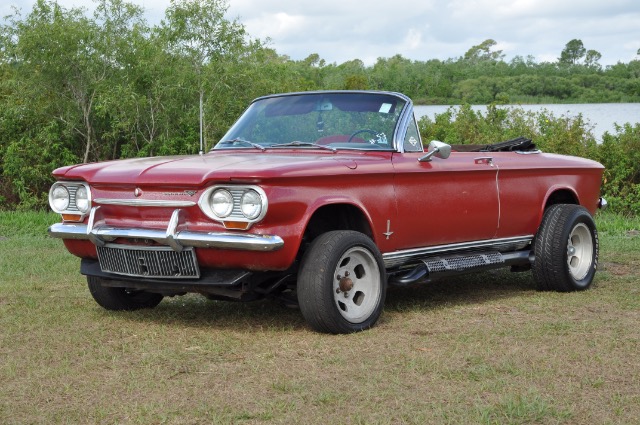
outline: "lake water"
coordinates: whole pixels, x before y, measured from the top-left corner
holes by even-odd
[[[546,109],[557,117],[564,116],[575,117],[580,114],[582,114],[583,119],[593,126],[593,133],[597,140],[601,140],[602,136],[604,132],[615,133],[615,123],[622,125],[626,123],[636,124],[640,122],[640,103],[616,103],[608,104],[548,104],[526,105],[500,105],[501,108],[521,108],[526,111],[538,112]],[[433,119],[436,115],[444,112],[451,106],[445,105],[417,105],[415,108],[416,119],[426,115]],[[471,105],[474,110],[486,114],[486,105]]]

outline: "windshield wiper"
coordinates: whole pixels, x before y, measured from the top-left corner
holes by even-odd
[[[316,147],[316,148],[329,150],[335,153],[337,149],[332,147],[315,143],[309,142],[292,141],[292,142],[277,144],[273,144],[269,146],[272,147],[298,147],[307,146]]]
[[[251,147],[265,151],[266,149],[267,148],[257,143],[252,142],[241,138],[233,138],[235,139],[226,140],[218,143],[218,145],[224,144],[228,144],[243,143],[248,145]]]

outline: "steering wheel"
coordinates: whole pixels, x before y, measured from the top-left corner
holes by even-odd
[[[347,143],[351,143],[353,138],[357,135],[361,133],[369,133],[373,135],[376,139],[379,133],[379,132],[369,129],[360,129],[350,135],[349,140],[348,138]]]

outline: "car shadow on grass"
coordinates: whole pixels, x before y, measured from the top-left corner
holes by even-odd
[[[408,287],[390,287],[387,294],[386,309],[390,311],[425,310],[442,307],[453,307],[471,304],[480,304],[484,302],[521,296],[525,294],[535,292],[535,285],[531,272],[513,273],[506,269],[502,269],[470,274],[448,277],[429,282]]]
[[[203,296],[195,294],[188,294],[184,296],[165,298],[154,310],[142,310],[131,312],[113,312],[109,313],[132,321],[145,322],[153,321],[159,324],[171,326],[176,325],[191,328],[204,328],[245,332],[271,330],[293,330],[306,328],[305,321],[298,309],[285,307],[276,301],[267,299],[248,302],[220,301],[209,300]]]
[[[194,328],[205,328],[245,332],[271,330],[278,331],[309,330],[299,309],[287,307],[274,300],[262,300],[243,303],[228,301],[211,301],[200,295],[190,295],[166,298],[159,306],[152,310],[142,310],[134,312],[103,312],[122,319],[140,322],[152,321],[165,325],[176,325]],[[455,308],[461,305],[475,304],[502,299],[522,296],[535,291],[533,280],[530,273],[511,273],[507,270],[496,270],[486,272],[446,278],[435,281],[409,287],[389,287],[385,307],[388,312],[401,313],[405,311],[429,311],[436,308]]]

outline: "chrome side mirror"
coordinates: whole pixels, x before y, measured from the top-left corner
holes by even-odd
[[[451,151],[451,146],[445,143],[435,140],[430,142],[428,147],[427,154],[423,156],[418,159],[419,162],[429,162],[433,156],[443,159],[447,159],[450,155]]]

